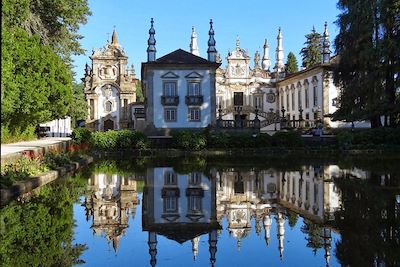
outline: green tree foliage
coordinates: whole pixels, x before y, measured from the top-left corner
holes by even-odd
[[[73,93],[72,98],[73,98],[72,102],[75,104],[69,107],[69,110],[68,115],[72,117],[72,122],[75,124],[77,120],[86,120],[88,113],[88,105],[86,100],[85,99],[84,91],[84,87],[82,83],[76,84],[78,83],[73,82],[72,89],[73,87]]]
[[[5,75],[2,79],[2,105],[1,112],[2,126],[8,126],[9,130],[15,133],[30,126],[67,115],[69,107],[73,104],[72,99],[72,75],[68,66],[47,46],[41,45],[37,36],[29,37],[27,33],[21,29],[17,29],[12,32],[5,30],[2,31],[2,58],[4,54]]]
[[[306,68],[308,68],[320,63],[321,63],[322,58],[322,54],[321,35],[317,32],[316,32],[314,26],[311,32],[312,33],[305,35],[306,39],[305,46],[300,52],[302,56],[302,66]]]
[[[136,89],[136,101],[139,102],[143,102],[144,100],[143,90],[142,89],[140,81],[138,84],[137,82]]]
[[[398,89],[400,85],[400,24],[399,20],[400,6],[400,0],[368,0],[364,1],[352,0],[348,1],[340,0],[337,5],[342,12],[338,17],[337,24],[341,29],[335,40],[336,53],[340,56],[339,66],[335,72],[335,83],[341,87],[339,102],[339,110],[334,113],[334,119],[352,121],[368,119],[373,127],[380,127],[381,123],[379,119],[383,114],[390,117],[390,125],[394,126],[399,124],[400,104]]]
[[[298,71],[298,64],[295,54],[291,52],[290,51],[287,57],[286,70],[288,74],[292,74]]]
[[[84,262],[79,257],[87,247],[82,244],[74,244],[73,239],[73,234],[74,222],[72,204],[77,201],[83,189],[83,185],[79,185],[80,181],[73,181],[69,180],[65,185],[54,187],[43,187],[37,195],[33,196],[31,200],[25,203],[12,203],[0,210],[0,214],[1,224],[2,228],[0,232],[0,257],[2,266],[71,266]]]
[[[22,28],[31,36],[38,35],[40,39],[41,44],[48,45],[59,55],[69,62],[71,54],[80,54],[84,52],[80,47],[79,40],[83,37],[77,34],[80,24],[86,23],[87,17],[90,13],[87,0],[71,0],[67,1],[59,0],[4,0],[2,3],[2,24],[8,28]]]
[[[339,189],[343,197],[341,208],[336,212],[335,216],[334,227],[338,229],[341,234],[341,238],[336,244],[335,254],[341,266],[372,266],[377,262],[384,266],[399,266],[400,262],[400,245],[398,241],[400,238],[400,232],[392,229],[400,229],[400,224],[398,206],[396,203],[396,195],[398,191],[400,179],[398,175],[398,169],[391,173],[386,169],[377,173],[371,172],[371,178],[366,180],[362,179],[354,179],[349,174],[345,174],[335,179],[335,184]],[[388,187],[382,186],[382,173],[386,177],[394,177],[385,181]],[[388,188],[396,188],[394,191]]]
[[[2,143],[14,140],[21,136],[31,137],[36,124],[70,115],[74,118],[85,117],[86,107],[82,97],[82,92],[73,91],[70,55],[82,52],[78,42],[80,36],[76,34],[80,23],[84,23],[89,12],[86,0],[61,1],[43,0],[3,0],[2,5],[2,61],[1,98],[2,102],[1,113],[2,124],[1,128],[2,136]]]

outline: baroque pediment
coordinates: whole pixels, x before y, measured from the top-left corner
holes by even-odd
[[[203,76],[195,71],[192,72],[185,76],[185,78],[191,78],[189,79],[194,78],[200,79],[204,77]]]
[[[170,71],[165,74],[160,77],[163,78],[170,78],[175,79],[179,78],[179,75],[176,74]]]

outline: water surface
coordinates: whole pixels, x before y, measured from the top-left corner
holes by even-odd
[[[71,266],[79,264],[86,266],[342,266],[400,266],[400,168],[393,163],[353,161],[283,160],[270,161],[247,159],[242,160],[192,157],[194,158],[153,160],[148,159],[105,160],[95,163],[90,169],[41,189],[24,198],[24,203],[13,202],[1,210],[1,227],[0,256],[4,266]]]

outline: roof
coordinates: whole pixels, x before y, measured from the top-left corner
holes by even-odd
[[[207,64],[214,63],[203,58],[188,52],[181,49],[178,49],[164,56],[159,58],[154,62],[152,63],[175,64]]]

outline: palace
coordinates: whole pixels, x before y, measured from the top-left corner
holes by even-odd
[[[235,49],[226,55],[227,67],[221,67],[221,55],[217,52],[212,19],[210,25],[207,54],[207,59],[200,57],[196,30],[192,28],[190,51],[179,49],[159,58],[156,57],[156,44],[154,22],[152,18],[149,33],[147,53],[147,62],[142,62],[141,79],[145,99],[144,103],[136,103],[136,87],[139,82],[135,75],[133,66],[127,69],[127,56],[118,41],[115,29],[111,41],[101,50],[94,50],[91,57],[92,67],[86,66],[84,81],[86,98],[89,106],[88,127],[95,130],[121,129],[126,128],[139,130],[151,135],[170,135],[171,130],[182,129],[200,130],[209,127],[225,131],[249,129],[256,132],[263,131],[273,131],[290,128],[310,129],[316,127],[318,123],[325,128],[350,127],[350,123],[334,122],[326,115],[336,112],[339,89],[333,84],[333,69],[338,59],[331,56],[329,34],[326,22],[322,38],[322,62],[292,74],[287,74],[284,62],[283,35],[282,29],[278,29],[275,66],[271,65],[269,42],[265,40],[262,57],[257,50],[252,63],[249,53],[239,45],[241,40],[237,37]]]

